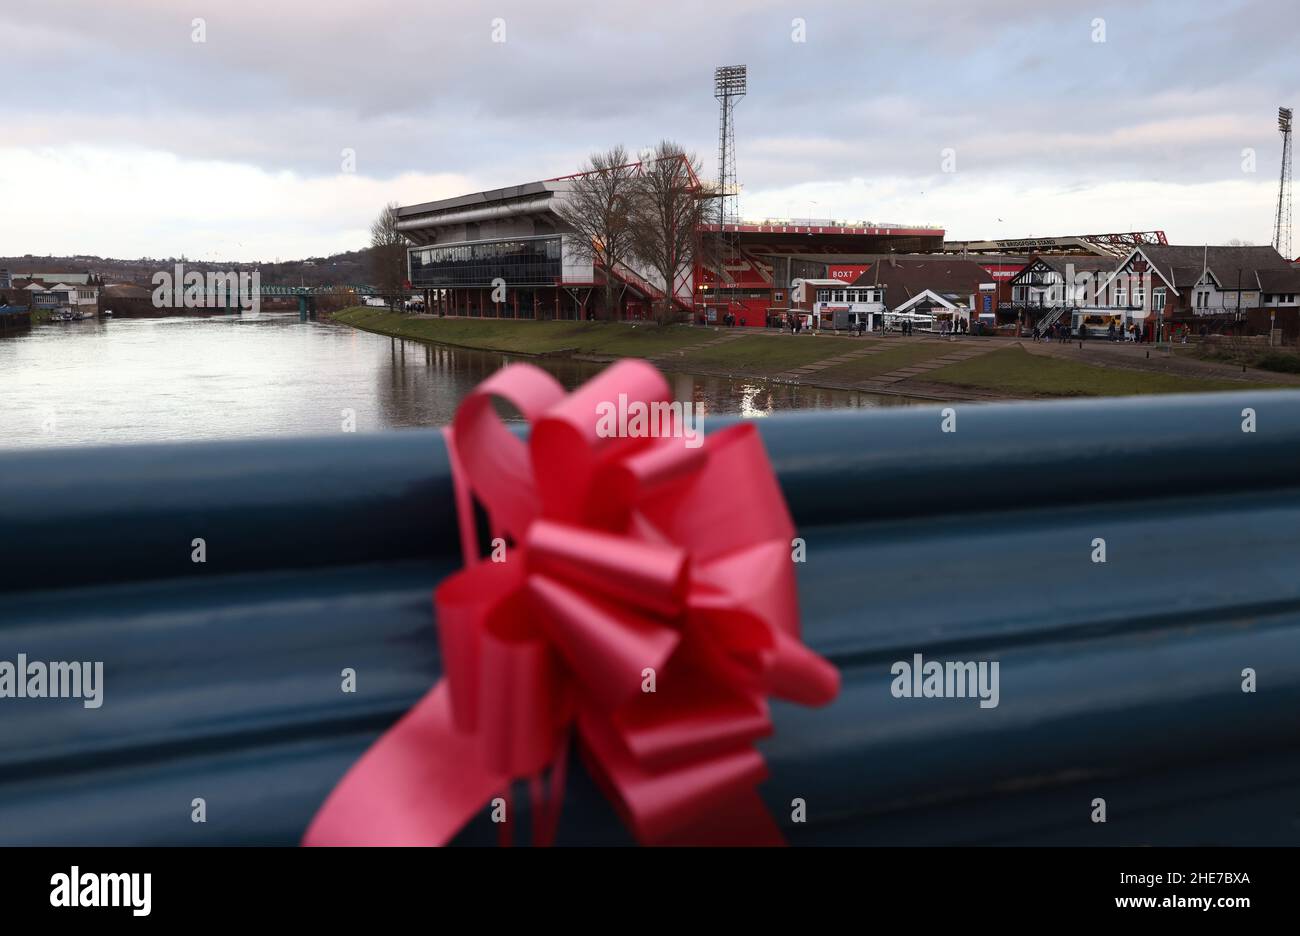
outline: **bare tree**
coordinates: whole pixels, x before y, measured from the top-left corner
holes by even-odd
[[[680,317],[673,304],[675,283],[694,265],[698,240],[697,227],[707,219],[709,202],[698,180],[700,164],[695,154],[688,154],[675,142],[665,140],[641,156],[642,172],[637,181],[637,196],[632,214],[633,254],[659,273],[665,287],[655,318],[662,323],[674,321]]]
[[[371,226],[371,265],[376,287],[391,304],[403,294],[406,280],[406,241],[397,228],[398,219],[397,204],[390,201],[380,212]]]
[[[631,224],[632,202],[636,192],[636,168],[624,147],[619,145],[606,151],[593,154],[579,176],[574,179],[566,198],[558,201],[556,213],[576,234],[573,240],[574,252],[604,271],[604,313],[608,318],[614,315],[616,286],[613,272],[630,257],[632,243]]]

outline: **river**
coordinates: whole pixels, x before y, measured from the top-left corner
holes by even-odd
[[[338,432],[351,419],[357,432],[447,424],[461,398],[491,372],[513,359],[540,363],[570,389],[600,370],[602,365],[559,359],[536,359],[404,342],[327,322],[300,322],[296,314],[263,313],[256,316],[125,318],[46,324],[0,338],[0,448],[186,440]],[[762,417],[778,410],[893,405],[901,400],[871,394],[774,384],[756,380],[668,374],[676,399],[704,403],[705,414]]]

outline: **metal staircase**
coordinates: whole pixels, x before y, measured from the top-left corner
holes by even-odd
[[[1069,311],[1069,307],[1063,305],[1050,308],[1045,316],[1041,318],[1034,328],[1034,333],[1035,337],[1041,337],[1062,318],[1065,313]]]
[[[640,293],[647,299],[656,302],[664,298],[664,291],[635,272],[624,264],[619,264],[611,269],[596,259],[595,267],[618,281]],[[692,306],[674,293],[673,298],[674,307],[680,311],[693,312]]]

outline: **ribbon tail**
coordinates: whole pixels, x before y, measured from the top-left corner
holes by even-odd
[[[768,776],[762,756],[748,744],[657,772],[646,769],[627,750],[615,729],[590,712],[583,712],[579,719],[583,758],[594,781],[604,792],[642,845],[782,845],[784,839],[754,787]]]
[[[392,728],[379,739],[348,772],[321,807],[304,836],[304,846],[439,846],[447,844],[496,793],[508,786],[510,777],[479,767],[479,754],[474,736],[457,732],[452,719],[448,683],[443,679]]]
[[[776,821],[757,792],[751,789],[737,794],[688,827],[652,843],[658,847],[784,847],[787,843]]]

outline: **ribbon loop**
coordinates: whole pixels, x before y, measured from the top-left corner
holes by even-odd
[[[629,604],[661,616],[670,617],[681,613],[687,582],[687,554],[678,547],[646,542],[573,526],[540,520],[531,526],[526,540],[529,568],[617,601]]]
[[[574,729],[587,767],[640,841],[647,844],[781,844],[780,832],[755,792],[767,769],[753,742],[772,731],[767,694],[811,705],[827,704],[839,691],[838,672],[799,641],[796,583],[789,553],[794,527],[758,435],[751,425],[729,427],[691,449],[680,438],[644,437],[618,422],[636,405],[664,404],[671,398],[666,380],[647,362],[628,360],[614,365],[566,397],[552,377],[529,364],[505,367],[464,399],[447,434],[462,528],[474,523],[466,485],[485,507],[493,526],[514,540],[503,562],[479,560],[471,529],[462,529],[467,567],[444,581],[433,595],[446,678],[355,765],[323,805],[304,839],[307,844],[444,844],[493,797],[526,778],[538,809],[535,840],[550,841],[558,818],[567,738]],[[527,447],[496,416],[493,398],[512,403],[533,427]],[[549,769],[551,792],[541,796]]]

